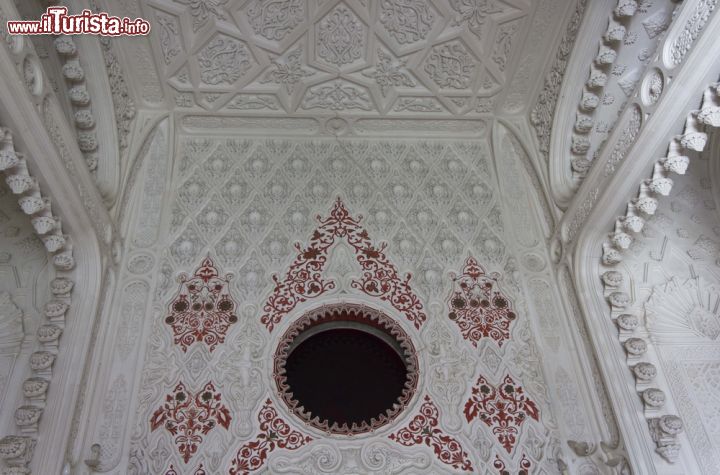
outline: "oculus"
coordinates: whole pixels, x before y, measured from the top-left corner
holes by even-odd
[[[322,306],[305,314],[291,325],[282,337],[276,351],[274,361],[274,377],[279,393],[292,412],[310,425],[328,433],[350,435],[373,431],[395,419],[408,404],[416,390],[418,381],[418,361],[416,351],[409,337],[398,323],[380,311],[363,305],[342,303]]]

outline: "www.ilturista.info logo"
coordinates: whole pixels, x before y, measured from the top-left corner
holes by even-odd
[[[104,12],[94,13],[90,10],[86,9],[77,15],[69,15],[67,7],[61,6],[52,6],[47,8],[46,13],[42,15],[40,21],[7,21],[7,30],[10,35],[39,35],[50,34],[55,35],[64,34],[68,35],[79,34],[90,34],[106,36],[139,35],[147,35],[151,28],[149,21],[141,18],[131,19],[126,17],[122,18],[110,15]]]

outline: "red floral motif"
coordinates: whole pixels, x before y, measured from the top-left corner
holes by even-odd
[[[497,388],[492,385],[481,375],[472,390],[472,395],[465,405],[464,412],[468,423],[478,417],[489,427],[509,454],[517,441],[520,427],[528,416],[538,421],[540,416],[536,404],[525,395],[521,386],[516,384],[512,377],[508,374]]]
[[[501,348],[504,341],[510,338],[510,324],[516,317],[509,300],[496,288],[499,275],[495,273],[486,275],[484,270],[472,256],[466,260],[462,275],[453,277],[453,290],[448,300],[449,318],[457,323],[463,337],[477,347],[479,340],[483,337],[491,337]]]
[[[270,399],[267,399],[258,416],[260,432],[253,441],[248,442],[241,447],[232,463],[230,475],[246,474],[262,467],[267,459],[269,453],[278,448],[282,449],[295,450],[312,441],[312,438],[292,429],[283,419],[279,417]]]
[[[192,276],[181,274],[179,278],[181,285],[177,295],[168,307],[170,313],[164,321],[171,326],[174,334],[174,343],[179,344],[184,352],[195,342],[203,342],[208,345],[211,353],[219,343],[223,343],[229,326],[237,322],[238,317],[233,313],[237,307],[237,303],[230,295],[228,286],[231,275],[220,277],[219,273],[212,260],[208,256]]]
[[[362,278],[351,282],[352,287],[358,289],[367,294],[389,302],[419,329],[426,318],[422,303],[411,288],[409,282],[411,277],[409,273],[401,280],[396,268],[388,259],[384,252],[386,245],[374,246],[367,232],[360,224],[362,215],[356,219],[351,217],[343,202],[338,198],[328,218],[324,219],[317,215],[320,225],[313,233],[308,246],[303,249],[299,243],[295,245],[299,253],[282,281],[274,274],[275,289],[263,307],[262,323],[271,331],[282,318],[299,304],[335,288],[335,281],[323,279],[322,275],[327,259],[328,251],[338,238],[343,238],[354,249],[357,260],[363,270]]]
[[[227,407],[221,403],[221,394],[217,392],[212,382],[208,382],[203,389],[194,395],[186,389],[183,383],[179,382],[171,394],[167,395],[164,404],[155,411],[150,421],[152,432],[162,425],[174,436],[174,440],[185,463],[196,453],[199,445],[203,440],[202,435],[206,435],[218,424],[228,430],[231,419],[230,413]]]
[[[207,474],[203,467],[203,464],[201,463],[194,473],[194,475],[207,475]],[[173,464],[171,464],[168,470],[165,474],[166,475],[178,475],[174,468]]]
[[[520,469],[517,475],[529,475],[532,466],[531,462],[527,458],[524,453],[520,462]],[[500,475],[510,475],[510,472],[507,470],[505,464],[497,454],[493,466],[493,467],[497,469]]]
[[[406,446],[411,446],[423,443],[429,447],[433,448],[435,454],[440,461],[453,467],[465,471],[472,472],[473,468],[467,454],[463,449],[459,441],[443,432],[438,426],[439,413],[437,407],[427,394],[420,409],[420,413],[414,417],[408,426],[389,436],[390,439]]]

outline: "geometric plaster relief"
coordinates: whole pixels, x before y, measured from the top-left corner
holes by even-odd
[[[308,89],[302,101],[301,108],[306,110],[319,109],[324,109],[332,111],[359,110],[369,111],[374,109],[370,96],[366,89],[351,82],[340,80],[335,80]]]
[[[708,139],[708,132],[702,131],[715,126],[711,112],[717,108],[718,98],[715,84],[705,88],[700,109],[689,113],[686,118],[683,134],[675,136],[670,140],[667,150],[667,157],[663,157],[655,162],[651,177],[641,182],[637,198],[629,202],[625,216],[618,217],[615,226],[615,230],[608,242],[603,243],[603,253],[602,262],[606,265],[615,265],[623,261],[623,251],[630,247],[635,238],[625,230],[637,233],[643,229],[645,221],[653,217],[657,208],[659,198],[668,196],[674,188],[674,182],[671,173],[681,177],[687,173],[689,159],[681,153],[693,154],[704,150]],[[714,256],[720,248],[717,241],[701,234],[697,239],[693,248],[687,252],[693,259],[706,259]],[[630,127],[624,130],[620,144],[624,142],[627,146],[619,147],[625,151],[618,157],[611,156],[606,167],[606,177],[615,171],[615,162],[622,159],[635,138],[624,140],[628,131],[640,130],[640,116],[639,107],[633,105],[632,110],[635,118],[630,121]],[[579,214],[575,216],[579,226],[588,213],[583,216]],[[596,198],[591,197],[590,208]],[[637,250],[639,246],[631,246]]]
[[[291,50],[283,56],[273,60],[271,68],[264,74],[260,80],[260,84],[273,83],[283,85],[288,95],[292,95],[296,84],[300,83],[304,78],[314,76],[315,72],[303,66],[301,60],[303,56],[303,50],[301,45],[296,48]]]
[[[194,31],[202,27],[211,17],[217,19],[226,19],[224,6],[228,4],[228,0],[207,0],[203,1],[191,0],[175,0],[176,2],[189,7],[190,14],[193,18],[192,26]]]
[[[353,11],[341,4],[325,16],[318,24],[316,33],[318,42],[316,54],[323,60],[338,67],[353,63],[362,58],[366,43],[366,28]]]
[[[553,76],[555,71],[546,79],[546,89],[553,87],[552,96],[545,97],[544,92],[536,108],[533,120],[546,160],[550,154],[561,164],[551,166],[559,171],[553,173],[552,181],[557,183],[564,200],[568,200],[588,173],[596,157],[608,148],[606,142],[609,137],[618,136],[615,130],[622,127],[622,118],[627,116],[627,109],[636,108],[642,104],[648,106],[644,120],[653,113],[653,105],[658,102],[663,92],[662,82],[650,77],[662,67],[662,60],[655,57],[655,51],[667,44],[666,37],[662,34],[678,16],[675,10],[685,8],[666,1],[652,2],[631,2],[624,4],[611,2],[607,29],[599,30],[589,21],[579,31],[586,36],[589,29],[598,36],[594,48],[579,45],[567,70],[578,70],[579,66],[589,74],[584,84],[580,81],[564,81],[562,89]],[[621,157],[606,165],[606,176],[612,174],[633,142],[643,122],[639,119],[632,124],[637,125],[635,132],[623,133],[624,151],[615,154]],[[555,145],[550,149],[550,126],[553,122],[553,115],[558,115],[561,120],[556,121]],[[577,103],[558,99],[563,96],[579,98]],[[563,110],[554,110],[557,101],[562,105]],[[635,94],[642,81],[641,94]],[[588,10],[601,15],[602,11]],[[572,50],[560,48],[567,53]]]
[[[449,270],[461,268],[468,255],[482,257],[486,271],[477,274],[473,283],[484,296],[466,295],[468,309],[476,299],[480,310],[502,315],[528,307],[512,280],[501,291],[489,275],[505,270],[511,251],[492,156],[487,140],[422,140],[414,139],[242,137],[216,130],[211,133],[181,131],[171,193],[163,203],[169,233],[158,246],[167,248],[166,256],[158,256],[160,305],[154,310],[137,394],[130,443],[129,473],[166,473],[172,462],[174,472],[192,474],[201,467],[207,473],[247,472],[292,473],[445,473],[462,470],[484,472],[498,456],[511,474],[519,470],[523,454],[534,467],[553,473],[553,438],[557,438],[546,394],[555,394],[546,387],[531,329],[524,318],[509,322],[501,347],[491,336],[477,339],[477,347],[461,338],[460,330],[446,317],[452,284],[459,293],[461,281],[448,278]],[[273,398],[271,354],[279,336],[299,313],[328,301],[346,300],[378,305],[392,315],[425,352],[422,395],[386,430],[345,441],[306,427]],[[173,294],[172,278],[179,271],[196,268],[209,254],[220,277],[231,268],[234,276],[220,293],[233,296],[235,323],[227,325],[223,343],[211,344],[193,337],[184,350],[165,319],[193,279],[177,284],[181,292]],[[186,465],[176,437],[160,427],[153,431],[148,422],[179,380],[192,393],[211,380],[231,418],[228,428],[194,432],[201,439]],[[544,418],[518,426],[517,410],[508,426],[517,429],[511,455],[484,422],[468,425],[463,409],[478,374],[495,384],[510,373]],[[472,445],[479,429],[491,444],[486,459],[475,458]],[[274,313],[265,308],[279,286],[288,306]],[[421,304],[409,312],[427,317],[418,329],[400,304]],[[260,318],[269,314],[281,316],[270,333]],[[335,287],[315,296],[313,274],[322,285],[333,283]],[[431,397],[436,413],[422,414],[425,393]],[[406,273],[412,273],[412,294],[403,291]],[[293,93],[300,98],[308,91],[298,82]],[[364,21],[357,1],[346,3]],[[257,418],[264,406],[274,422]],[[420,414],[424,417],[418,430],[411,424]],[[387,86],[388,102],[393,101],[394,86]],[[337,5],[325,3],[323,17]],[[402,443],[403,428],[414,434]],[[288,43],[297,44],[293,31],[287,35]],[[496,409],[506,399],[486,403]],[[490,304],[486,310],[479,304],[486,296]],[[329,81],[354,84],[354,78]],[[490,291],[482,287],[484,278],[491,282]],[[405,57],[383,46],[396,59]]]
[[[9,292],[3,291],[0,294],[0,355],[15,355],[19,352],[20,346],[24,337],[22,318],[23,314],[22,310],[14,303]]]
[[[459,25],[466,24],[468,29],[478,37],[482,38],[482,30],[486,20],[489,21],[493,15],[504,13],[505,9],[502,7],[502,3],[491,0],[467,1],[469,0],[451,0],[451,7],[456,12],[456,16],[454,20],[454,25]]]
[[[411,451],[407,449],[397,449],[384,442],[377,441],[362,445],[362,447],[339,447],[319,443],[312,448],[294,457],[282,455],[277,457],[270,462],[270,472],[275,473],[282,473],[308,475],[314,475],[320,473],[380,473],[397,474],[409,472],[413,469],[417,469],[424,473],[429,469],[432,462],[431,456],[423,451]]]
[[[144,178],[142,186],[142,196],[140,206],[142,211],[139,215],[135,235],[133,239],[133,244],[140,247],[148,247],[155,242],[161,221],[162,201],[166,186],[165,181],[169,157],[168,142],[168,120],[163,120],[155,129],[143,148],[145,153]]]
[[[525,102],[530,79],[537,76],[544,66],[537,54],[519,66],[514,59],[519,50],[527,47],[531,37],[536,47],[549,47],[553,31],[564,19],[561,6],[555,3],[547,8],[525,2],[492,0],[454,0],[445,3],[431,0],[366,0],[310,2],[303,0],[251,0],[244,2],[217,0],[202,2],[195,0],[153,0],[150,13],[158,27],[151,31],[148,38],[165,80],[163,87],[171,102],[196,110],[204,105],[218,111],[238,94],[272,94],[284,109],[270,112],[277,115],[301,113],[301,99],[306,90],[343,74],[342,79],[357,81],[359,86],[369,90],[368,102],[383,105],[372,109],[372,115],[394,117],[408,110],[395,111],[383,98],[424,98],[437,100],[444,107],[414,108],[413,114],[463,118],[491,113],[504,104],[494,98],[510,84],[520,66],[524,72],[513,92]],[[377,81],[377,72],[390,66],[377,53],[378,49],[405,64],[402,74],[414,81],[393,78],[391,87]],[[304,52],[294,62],[294,79],[280,80],[270,72],[294,51]],[[147,96],[152,72],[130,65],[141,97]],[[195,104],[199,93],[229,93],[217,97],[211,105],[202,100]],[[262,110],[234,110],[233,114],[254,115]],[[135,53],[137,47],[118,41],[120,47]],[[110,12],[125,10],[122,6],[110,2]],[[271,82],[285,84],[287,88],[273,88]],[[180,71],[186,72],[184,82],[177,79]],[[453,93],[460,90],[467,93],[460,97]],[[362,73],[372,67],[371,76]],[[301,74],[312,70],[317,74]]]
[[[668,342],[696,341],[698,337],[708,340],[716,340],[720,334],[720,291],[700,277],[682,280],[674,276],[669,282],[654,288],[650,297],[645,304],[645,308],[648,328],[654,339],[660,342]]]
[[[267,2],[263,0],[253,0],[246,11],[251,25],[255,33],[269,40],[279,41],[292,32],[292,30],[304,20],[305,14],[305,2],[301,0],[288,0]]]
[[[218,36],[201,49],[197,58],[200,69],[200,77],[203,83],[210,85],[215,85],[223,83],[231,85],[241,78],[250,67],[253,58],[244,43],[225,36]]]
[[[436,15],[433,9],[427,0],[382,0],[380,21],[385,28],[396,41],[401,44],[410,44],[425,39],[433,25]]]
[[[442,88],[461,89],[469,89],[476,61],[472,58],[467,49],[462,43],[455,41],[434,48],[426,60],[424,70],[437,85]]]
[[[72,238],[64,233],[60,219],[54,215],[50,198],[43,194],[45,186],[29,173],[35,159],[16,150],[11,129],[0,126],[0,170],[7,185],[0,185],[2,233],[0,238],[0,322],[7,333],[0,348],[0,400],[4,414],[13,414],[3,431],[20,432],[21,436],[8,435],[0,440],[0,454],[15,473],[30,473],[26,466],[31,462],[36,441],[42,433],[39,423],[45,410],[45,399],[53,374],[53,367],[59,352],[59,341],[64,329],[66,314],[70,306],[73,281],[58,275],[75,267]],[[25,361],[17,361],[21,342],[26,336],[32,338]],[[6,393],[11,386],[22,387],[22,398],[8,399]],[[19,404],[13,412],[10,405]]]
[[[377,63],[375,67],[362,72],[363,76],[374,78],[378,85],[383,97],[389,92],[391,86],[400,87],[414,88],[417,84],[408,71],[406,65],[406,60],[399,60],[393,57],[390,53],[386,52],[379,48],[377,51]]]

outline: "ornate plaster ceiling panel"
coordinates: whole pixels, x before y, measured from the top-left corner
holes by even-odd
[[[129,235],[165,235],[159,243],[166,251],[157,255],[158,276],[151,325],[147,329],[148,351],[135,369],[124,366],[108,377],[121,387],[134,371],[142,371],[132,423],[127,466],[119,465],[121,444],[106,436],[101,445],[110,448],[99,457],[103,470],[127,469],[128,473],[242,473],[267,470],[271,473],[481,473],[495,469],[518,473],[522,468],[554,473],[560,438],[549,393],[553,376],[545,377],[526,299],[523,295],[491,156],[487,140],[418,140],[302,138],[248,138],[212,133],[181,133],[163,220],[139,219]],[[407,408],[391,423],[368,433],[331,437],[295,416],[277,392],[282,381],[273,376],[273,351],[298,316],[317,306],[332,302],[372,306],[388,314],[414,342],[421,378]],[[110,428],[128,422],[101,414],[99,435],[120,433]],[[131,395],[109,389],[105,397],[126,409]],[[162,180],[162,171],[156,168],[143,179],[152,184]],[[137,279],[136,263],[128,261],[131,282]],[[569,381],[567,393],[577,394],[576,382]],[[201,413],[190,425],[186,418]]]
[[[197,108],[230,114],[311,115],[343,114],[397,117],[421,116],[470,117],[494,113],[509,92],[514,98],[513,111],[519,112],[524,94],[532,93],[533,85],[521,80],[509,88],[516,70],[521,66],[524,76],[539,77],[543,68],[542,57],[523,55],[523,64],[518,64],[522,51],[554,40],[554,32],[565,19],[565,9],[558,1],[538,7],[525,0],[372,0],[214,0],[202,2],[189,0],[150,0],[138,3],[144,16],[154,23],[150,41],[158,74],[162,77],[168,105],[178,108]],[[128,10],[132,0],[108,4],[110,10]],[[141,76],[151,73],[134,67],[133,74]],[[120,40],[127,50],[137,46]]]

